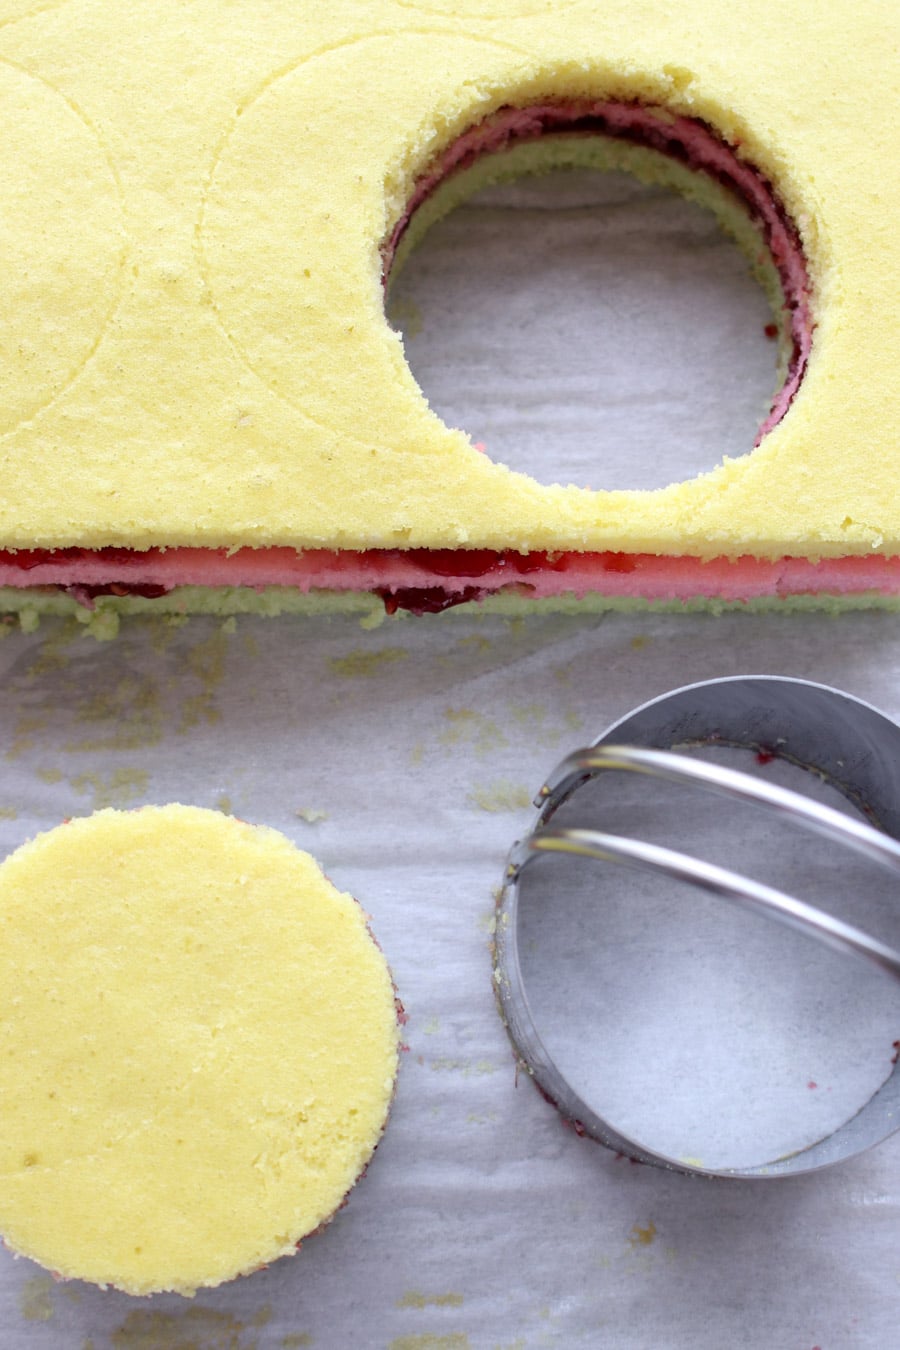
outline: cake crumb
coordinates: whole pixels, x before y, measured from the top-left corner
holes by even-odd
[[[382,603],[373,604],[373,608],[359,619],[359,627],[365,631],[372,631],[383,625],[387,618],[387,613]],[[398,611],[394,618],[402,621],[404,611]]]
[[[431,1060],[429,1067],[435,1072],[442,1072],[459,1073],[465,1078],[489,1076],[497,1072],[497,1066],[489,1060],[483,1059],[472,1062],[468,1060],[449,1057],[442,1057]]]
[[[326,812],[312,808],[306,808],[302,807],[296,809],[295,816],[309,824],[315,824],[328,819]]]
[[[55,1310],[52,1297],[53,1289],[53,1280],[47,1276],[37,1276],[27,1280],[20,1291],[20,1308],[23,1318],[30,1321],[48,1321],[53,1318]]]
[[[473,805],[484,811],[491,813],[513,812],[531,806],[531,795],[527,787],[504,779],[500,779],[491,784],[477,787],[470,792],[468,800]]]
[[[378,651],[354,650],[343,657],[333,658],[329,661],[329,666],[333,673],[345,678],[372,678],[379,675],[383,667],[392,665],[407,659],[409,654],[406,649],[395,647],[386,647]]]
[[[391,1341],[386,1350],[469,1350],[470,1344],[468,1336],[464,1333],[452,1333],[447,1335],[424,1334],[420,1335],[402,1336]]]
[[[14,728],[14,739],[6,755],[6,759],[11,762],[16,760],[25,752],[33,748],[35,744],[33,733],[45,730],[49,723],[49,717],[43,713],[36,715],[23,715],[17,721]]]
[[[171,1313],[141,1309],[131,1312],[111,1336],[111,1345],[117,1350],[165,1350],[170,1347],[207,1346],[212,1350],[226,1347],[230,1350],[255,1350],[257,1337],[245,1338],[246,1325],[230,1314],[203,1307],[194,1307],[183,1313]]]
[[[657,1234],[657,1229],[655,1223],[651,1220],[644,1228],[636,1223],[633,1226],[628,1240],[633,1249],[639,1246],[649,1246],[654,1240]]]
[[[120,629],[120,616],[117,611],[98,604],[94,610],[85,610],[82,615],[80,611],[76,616],[84,625],[87,633],[98,641],[111,641],[117,637]]]
[[[457,1293],[431,1294],[425,1294],[414,1291],[407,1291],[396,1303],[396,1308],[414,1308],[423,1309],[430,1306],[439,1307],[449,1306],[461,1307],[464,1301],[463,1296]]]
[[[70,779],[71,785],[79,794],[93,793],[92,811],[97,811],[105,807],[127,807],[134,803],[138,798],[146,796],[148,785],[148,775],[144,770],[123,768],[112,772],[105,778],[102,774],[86,772]]]
[[[162,736],[162,715],[159,691],[154,681],[145,675],[130,673],[114,683],[103,683],[99,689],[87,691],[76,705],[76,721],[79,725],[87,723],[100,725],[99,735],[72,737],[64,746],[67,752],[86,752],[112,750],[136,750],[158,744]]]
[[[493,751],[508,745],[508,738],[496,722],[473,709],[449,707],[444,711],[444,718],[449,724],[448,728],[439,738],[440,743],[447,746],[460,743],[471,744],[479,757],[485,757]]]

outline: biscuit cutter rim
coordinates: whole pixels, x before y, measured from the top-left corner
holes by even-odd
[[[737,800],[759,804],[886,867],[900,879],[900,726],[868,703],[828,686],[790,677],[750,675],[719,678],[684,686],[648,701],[615,722],[589,746],[571,753],[557,766],[534,799],[539,813],[535,825],[510,851],[497,907],[494,977],[499,1008],[520,1064],[547,1097],[580,1132],[635,1160],[691,1175],[719,1178],[760,1179],[811,1172],[855,1156],[900,1130],[900,1055],[880,1088],[850,1117],[828,1134],[796,1151],[768,1162],[733,1168],[708,1168],[672,1157],[620,1132],[571,1086],[544,1045],[529,1003],[519,961],[517,924],[520,874],[537,855],[563,853],[653,872],[694,885],[804,931],[829,946],[869,962],[900,983],[900,952],[812,905],[717,866],[667,848],[593,830],[547,827],[553,815],[582,785],[603,772],[617,770],[694,784]],[[880,823],[878,829],[797,793],[735,770],[674,753],[670,746],[703,744],[753,750],[786,760],[820,776]]]

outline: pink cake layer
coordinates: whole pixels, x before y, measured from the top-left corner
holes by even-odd
[[[179,548],[141,552],[113,548],[94,551],[71,549],[0,552],[0,586],[60,588],[89,608],[101,594],[161,596],[179,586],[232,587],[290,587],[298,591],[366,592],[380,595],[390,613],[399,608],[425,613],[506,591],[538,600],[562,596],[684,601],[700,597],[732,602],[810,594],[849,596],[866,592],[900,595],[900,557],[852,556],[814,561],[792,556],[770,561],[748,557],[703,561],[693,557],[609,552],[523,555],[482,550],[439,550],[295,551],[289,548],[225,550]]]

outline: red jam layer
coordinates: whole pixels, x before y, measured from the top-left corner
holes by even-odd
[[[401,608],[423,614],[504,592],[538,600],[564,596],[581,599],[592,595],[666,601],[700,599],[729,602],[798,595],[900,594],[900,557],[856,556],[812,561],[792,556],[770,561],[747,557],[704,561],[691,557],[613,552],[547,554],[541,550],[527,554],[489,550],[396,550],[336,551],[281,548],[227,550],[180,548],[147,550],[62,548],[0,552],[0,587],[63,589],[89,608],[100,594],[160,597],[181,586],[266,588],[279,585],[299,591],[366,592],[381,596],[389,613]]]

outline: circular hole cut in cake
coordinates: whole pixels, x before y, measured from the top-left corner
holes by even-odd
[[[403,333],[408,363],[434,410],[449,425],[463,427],[492,458],[541,481],[555,481],[602,489],[654,489],[704,473],[724,458],[746,454],[783,417],[801,381],[813,337],[808,275],[798,233],[768,180],[704,123],[636,103],[601,103],[504,108],[460,137],[417,179],[408,207],[384,246],[388,318]]]

